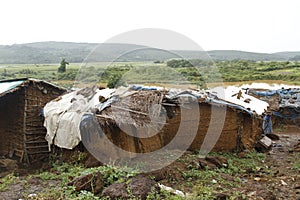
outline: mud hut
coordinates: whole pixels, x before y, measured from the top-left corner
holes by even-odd
[[[20,161],[30,162],[30,160],[35,158],[36,155],[46,153],[48,152],[48,146],[46,140],[45,141],[46,130],[43,126],[43,120],[42,110],[46,103],[56,98],[65,92],[65,90],[47,82],[33,79],[25,78],[27,79],[0,80],[0,135],[1,139],[0,146],[0,152],[1,156],[7,156],[11,157],[15,156],[20,158]]]
[[[290,88],[286,89],[284,88],[280,88],[282,89],[274,90],[251,89],[250,88],[249,93],[249,94],[254,96],[262,100],[267,102],[269,105],[269,109],[272,111],[274,120],[273,121],[274,125],[279,127],[285,125],[296,125],[298,128],[300,124],[300,88]]]
[[[243,149],[252,149],[256,141],[262,132],[261,125],[261,117],[254,111],[240,105],[223,100],[211,93],[203,91],[186,91],[171,89],[154,90],[152,88],[145,90],[126,89],[115,90],[109,89],[89,91],[85,89],[62,96],[60,102],[52,101],[45,106],[45,126],[47,129],[47,140],[50,146],[53,144],[61,148],[72,149],[82,141],[86,147],[91,149],[95,148],[97,152],[110,152],[109,156],[114,158],[123,157],[122,150],[128,152],[132,152],[132,158],[137,153],[143,153],[152,152],[166,146],[170,149],[188,149],[193,151],[197,151],[201,148],[211,145],[213,151],[239,151]],[[211,140],[204,142],[205,138],[208,133]],[[120,151],[109,144],[111,143],[119,147]]]
[[[209,132],[212,137],[218,137],[217,141],[212,150],[216,152],[232,151],[246,149],[252,149],[255,142],[261,133],[261,118],[253,112],[240,106],[214,98],[207,98],[202,94],[182,93],[170,98],[166,91],[138,91],[137,93],[121,98],[110,106],[95,116],[101,128],[106,135],[114,144],[127,151],[135,153],[145,153],[157,150],[171,143],[168,148],[175,149],[188,145],[188,150],[198,151],[205,145],[210,145],[204,143],[204,139]],[[220,117],[223,113],[225,118]],[[221,131],[220,135],[217,134]]]

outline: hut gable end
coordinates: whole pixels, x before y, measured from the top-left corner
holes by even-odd
[[[17,157],[22,161],[28,162],[35,157],[35,155],[48,152],[47,143],[45,139],[46,131],[43,125],[43,121],[42,110],[45,104],[64,93],[65,89],[56,86],[46,82],[34,79],[16,79],[12,80],[4,80],[0,81],[0,137],[2,138],[0,144],[0,156]]]

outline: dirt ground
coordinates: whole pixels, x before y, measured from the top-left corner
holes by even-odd
[[[293,127],[277,133],[281,139],[277,141],[273,141],[273,146],[271,150],[266,153],[266,158],[261,166],[255,172],[251,171],[246,171],[245,173],[236,175],[230,175],[223,173],[219,174],[222,178],[233,182],[237,179],[239,179],[239,187],[229,186],[230,192],[235,191],[242,196],[236,199],[259,199],[264,200],[281,199],[300,200],[300,129]],[[44,191],[49,187],[52,187],[59,184],[54,180],[50,180],[46,181],[36,177],[32,176],[33,171],[28,169],[27,173],[22,169],[13,183],[8,186],[7,190],[0,192],[0,200],[21,199],[25,196],[32,195]],[[179,160],[175,162],[168,167],[153,173],[156,181],[172,188],[181,190],[185,193],[193,193],[193,187],[186,184],[186,180],[182,178],[182,174],[187,173],[190,169],[186,166],[189,166],[186,160],[183,162]],[[201,165],[201,160],[190,160],[190,166],[192,166],[196,163]],[[225,199],[230,197],[230,193],[221,194],[220,199]],[[1,177],[0,182],[1,184],[4,176],[8,174],[8,172],[2,171],[0,174]],[[213,186],[214,190],[218,190],[219,186]],[[184,156],[189,156],[189,152]],[[243,159],[242,153],[241,155],[241,159]],[[214,168],[214,166],[208,166]]]
[[[248,182],[243,189],[248,196],[254,199],[289,199],[293,200],[300,199],[300,169],[295,166],[298,161],[298,166],[299,164],[300,156],[299,151],[293,150],[294,146],[300,143],[300,131],[296,132],[284,133],[277,133],[280,137],[280,141],[274,141],[274,143],[271,151],[267,153],[267,156],[265,162],[266,167],[273,172],[271,176],[267,174],[262,173],[258,176],[253,177],[252,175],[248,176],[245,176],[245,178]]]

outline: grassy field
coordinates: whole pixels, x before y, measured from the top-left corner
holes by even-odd
[[[60,64],[9,64],[0,66],[0,79],[25,78],[25,77],[42,79],[67,88],[71,88],[76,80],[80,80],[80,82],[85,84],[96,83],[103,86],[109,85],[113,87],[117,81],[120,84],[144,84],[167,85],[191,85],[205,87],[206,81],[215,82],[223,82],[229,85],[243,82],[248,83],[259,81],[274,83],[283,83],[287,84],[300,85],[300,64],[297,62],[256,62],[239,60],[241,61],[220,61],[213,63],[206,63],[203,61],[197,61],[195,65],[188,65],[183,61],[164,62],[155,63],[151,62],[119,62],[109,63],[105,62],[91,63],[86,64],[82,63],[70,63],[67,67],[66,73],[58,73],[57,70]]]

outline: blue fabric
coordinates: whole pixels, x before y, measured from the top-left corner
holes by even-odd
[[[134,85],[129,88],[132,90],[146,90],[149,91],[147,90],[153,91],[158,89],[154,87],[147,88],[149,87],[136,86]]]
[[[263,119],[263,128],[264,134],[271,134],[273,132],[272,129],[272,123],[271,116],[269,115],[265,115]]]

